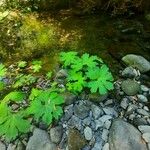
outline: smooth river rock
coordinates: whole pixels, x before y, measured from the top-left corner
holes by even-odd
[[[118,119],[114,120],[110,129],[109,138],[109,146],[110,150],[147,150],[146,144],[142,137],[141,133],[135,127],[130,124],[126,122],[121,119]]]
[[[129,54],[125,56],[122,58],[122,60],[123,62],[130,66],[132,66],[140,70],[140,72],[144,73],[150,71],[150,62],[143,57],[139,55]]]
[[[129,79],[125,80],[124,80],[121,85],[122,90],[128,95],[131,96],[135,95],[140,91],[140,87],[139,83],[136,82],[136,81]]]

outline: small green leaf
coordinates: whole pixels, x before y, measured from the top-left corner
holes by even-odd
[[[0,91],[4,89],[5,87],[5,86],[4,82],[0,81]]]
[[[0,77],[4,77],[6,74],[7,70],[3,64],[0,64]]]
[[[32,64],[31,69],[32,67],[33,72],[39,72],[42,67],[42,61],[33,61]]]
[[[70,51],[72,52],[61,52],[60,55],[60,59],[63,63],[65,67],[70,65],[76,61],[77,58],[78,60],[77,52],[76,52]]]
[[[23,68],[27,66],[27,62],[25,61],[19,61],[18,63],[18,67],[21,68]]]
[[[23,92],[19,92],[15,91],[14,92],[10,92],[9,94],[4,97],[3,101],[7,102],[7,101],[11,100],[9,101],[21,101],[25,98],[25,94]]]
[[[49,79],[52,77],[52,72],[50,71],[46,74],[46,78]]]

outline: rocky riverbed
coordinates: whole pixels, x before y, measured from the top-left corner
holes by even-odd
[[[148,76],[150,69],[150,63],[146,59],[141,56],[133,55],[127,55],[122,59],[128,66],[124,70],[120,70],[119,79],[114,82],[114,86],[115,88],[113,92],[103,96],[96,97],[96,98],[92,95],[82,94],[78,97],[72,94],[66,95],[66,105],[64,108],[64,114],[61,119],[52,126],[48,128],[42,124],[37,127],[33,127],[33,132],[23,137],[19,138],[15,141],[11,143],[5,143],[1,138],[0,145],[0,150],[58,150],[150,150],[150,113],[149,109],[150,105],[150,77]]]

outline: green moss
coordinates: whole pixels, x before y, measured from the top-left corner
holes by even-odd
[[[57,38],[55,28],[54,26],[50,24],[46,24],[46,25],[42,22],[36,19],[36,17],[32,16],[28,17],[25,17],[22,23],[23,23],[22,27],[20,28],[19,33],[21,41],[21,47],[18,48],[18,51],[22,50],[23,53],[21,54],[25,57],[29,57],[31,54],[33,58],[35,54],[38,55],[42,54],[44,51],[44,53],[48,50],[52,49],[52,48],[56,47],[57,42]]]

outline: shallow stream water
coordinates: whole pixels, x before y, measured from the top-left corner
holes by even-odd
[[[25,58],[29,60],[29,61],[33,59],[41,59],[45,64],[44,70],[54,69],[54,67],[58,62],[58,55],[60,51],[71,51],[73,50],[82,53],[88,52],[88,53],[100,56],[104,61],[104,62],[108,64],[112,71],[115,72],[119,70],[122,64],[120,60],[125,55],[130,53],[137,54],[141,55],[150,60],[150,21],[148,21],[142,16],[138,17],[126,18],[113,18],[107,15],[98,15],[78,16],[62,14],[54,14],[44,13],[37,16],[41,23],[46,24],[51,24],[58,29],[59,35],[59,42],[61,41],[64,45],[51,49],[42,49],[38,56],[32,55],[28,55],[30,56]],[[15,60],[20,60],[24,59],[22,56],[22,51],[19,51],[17,56],[10,57],[5,59],[6,62],[11,63]],[[52,23],[48,21],[52,19]],[[32,38],[31,41],[32,43]]]

